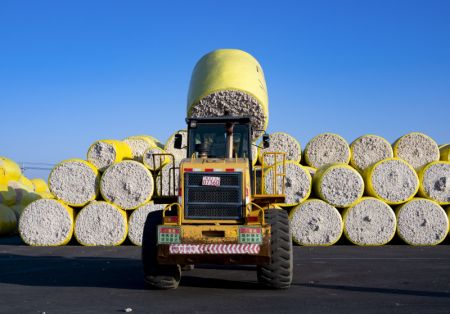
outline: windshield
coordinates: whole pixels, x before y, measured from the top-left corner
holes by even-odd
[[[227,138],[225,125],[223,124],[207,123],[209,124],[199,124],[194,128],[189,128],[189,138],[188,157],[194,156],[199,157],[203,154],[209,158],[227,158]],[[233,130],[233,157],[244,158],[249,158],[249,127],[245,124],[235,124]]]

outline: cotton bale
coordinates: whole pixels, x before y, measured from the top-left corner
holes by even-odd
[[[450,204],[450,162],[442,161],[437,161],[431,163],[420,169],[418,173],[420,182],[419,191],[419,196],[421,196],[435,201],[441,205],[446,205]]]
[[[104,201],[94,201],[85,206],[78,214],[75,221],[75,229],[74,233],[75,237],[79,243],[85,246],[117,246],[123,243],[126,238],[128,230],[127,221],[127,213],[115,205]]]
[[[1,204],[0,205],[0,236],[10,235],[10,234],[14,233],[17,227],[17,219],[14,213],[8,206]]]
[[[129,210],[136,208],[150,200],[154,191],[154,183],[152,174],[142,163],[129,160],[116,163],[109,167],[102,176],[100,182],[100,188],[101,194],[105,200],[116,205],[122,209]]]
[[[19,224],[19,233],[23,241],[27,244],[33,246],[56,246],[68,244],[73,234],[74,214],[73,209],[59,200],[47,199],[40,199],[29,204],[23,211],[20,217]]]
[[[417,132],[413,132],[405,135],[399,138],[393,145],[393,149],[394,157],[400,158],[408,162],[415,170],[419,170],[419,169],[427,164],[440,159],[440,155],[439,148],[437,144],[433,139],[426,135],[422,133]]]
[[[265,193],[270,194],[282,194],[282,183],[285,179],[285,189],[284,193],[286,196],[283,206],[294,206],[307,199],[311,192],[311,184],[312,180],[309,171],[295,161],[288,161],[285,165],[286,176],[277,176],[275,183],[275,166],[277,174],[282,173],[283,169],[282,163],[278,163],[277,166],[273,165],[265,169]]]
[[[343,230],[343,223],[342,218],[338,210],[330,204],[318,199],[308,199],[291,210],[289,217],[293,241],[300,245],[309,246],[330,246],[337,242],[341,237]]]
[[[21,177],[22,173],[21,169],[17,163],[10,159],[5,157],[0,157],[0,184],[6,184],[10,180],[17,180]]]
[[[270,146],[267,148],[260,148],[258,154],[259,161],[262,165],[263,159],[264,153],[269,152],[282,152],[286,153],[285,158],[289,161],[293,161],[299,163],[301,159],[301,146],[299,142],[292,136],[286,133],[282,132],[276,132],[269,135],[270,142]],[[265,164],[271,165],[279,161],[281,156],[274,157],[273,155],[265,155],[264,160]],[[277,159],[275,162],[275,158]]]
[[[397,158],[388,158],[370,166],[364,174],[364,178],[366,186],[366,194],[377,198],[385,202],[390,205],[396,205],[404,203],[412,199],[416,194],[419,188],[419,180],[416,171],[404,160]]]
[[[152,138],[151,137],[142,135],[143,136],[133,136],[125,138],[123,141],[124,142],[131,148],[133,160],[141,162],[143,161],[143,156],[146,150],[153,148],[158,146],[157,142]]]
[[[116,162],[129,159],[133,159],[133,154],[131,149],[129,145],[123,141],[115,140],[100,140],[93,143],[90,147],[87,154],[87,160],[96,167],[99,171],[103,172],[111,165]]]
[[[226,114],[233,116],[250,116],[252,125],[254,140],[259,137],[268,125],[268,100],[267,89],[262,68],[256,59],[249,54],[243,51],[234,49],[219,49],[205,55],[199,60],[194,69],[191,78],[188,95],[187,112],[188,117],[206,117],[223,116]]]
[[[131,242],[137,246],[141,246],[142,244],[143,231],[146,220],[149,213],[155,211],[159,210],[163,210],[166,204],[156,204],[152,201],[142,205],[133,211],[129,218],[128,227],[128,237]]]
[[[332,205],[340,208],[352,206],[361,198],[364,192],[364,181],[361,175],[354,169],[347,164],[339,163],[332,163],[324,166],[318,169],[314,176],[313,182],[313,186],[315,194],[316,195],[323,200]]]
[[[16,192],[14,188],[5,184],[0,184],[0,204],[3,204],[8,206],[13,205],[16,201]]]
[[[100,176],[96,167],[90,163],[80,159],[70,159],[61,162],[52,169],[48,179],[50,191],[59,199],[71,206],[77,207],[81,207],[91,201],[96,199],[99,191],[99,186]]]
[[[143,155],[143,162],[146,167],[150,170],[152,171],[156,171],[160,169],[165,165],[170,163],[171,159],[169,156],[165,155],[160,155],[162,154],[166,154],[166,151],[158,147],[154,147],[146,150]]]
[[[450,144],[446,144],[439,147],[440,153],[440,160],[443,161],[450,161]]]
[[[344,233],[347,239],[356,245],[365,246],[377,246],[386,244],[391,241],[395,234],[396,230],[396,217],[394,212],[391,207],[382,201],[372,197],[362,197],[357,203],[343,211]]]
[[[379,136],[375,135],[365,135],[358,138],[350,144],[351,157],[350,160],[350,165],[359,171],[363,172],[370,166],[384,159],[393,157],[393,152],[391,144],[385,139]]]
[[[178,166],[182,159],[186,158],[187,156],[187,130],[178,130],[171,135],[167,141],[164,147],[164,151],[173,155],[175,160],[175,164]],[[182,136],[182,147],[183,148],[179,149],[174,148],[175,136],[177,134],[181,134]],[[171,164],[172,160],[170,160]]]
[[[30,180],[33,185],[34,189],[34,191],[37,193],[50,193],[49,188],[46,181],[40,178],[34,178]]]
[[[342,163],[349,164],[351,154],[349,146],[345,139],[336,134],[330,133],[324,133],[314,137],[314,138],[309,141],[304,150],[304,162],[309,166],[317,169],[325,165],[333,163]]]
[[[420,198],[415,198],[410,201],[402,205],[396,210],[397,220],[397,233],[402,240],[411,245],[419,246],[436,245],[442,242],[448,234],[449,226],[449,219],[447,214],[439,204],[431,200]]]

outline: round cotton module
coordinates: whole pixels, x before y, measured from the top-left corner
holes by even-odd
[[[402,159],[406,161],[416,170],[418,170],[422,167],[429,163],[434,161],[438,161],[440,157],[439,147],[433,139],[422,133],[413,132],[400,137],[393,145],[393,150],[394,156]]]
[[[151,148],[157,147],[157,143],[151,138],[146,136],[131,136],[133,137],[128,137],[123,140],[124,144],[125,143],[131,148],[133,159],[142,163],[143,159],[144,152]]]
[[[13,210],[6,206],[7,205],[0,204],[0,236],[8,235],[14,233],[17,227],[17,220],[16,216],[13,211]]]
[[[21,177],[22,173],[21,169],[17,163],[10,159],[5,157],[0,157],[0,184],[7,184],[9,180],[17,180]]]
[[[12,205],[15,203],[16,199],[16,190],[12,187],[5,184],[0,184],[0,204],[9,205],[7,206]]]
[[[132,159],[133,156],[131,148],[125,142],[116,140],[100,140],[92,144],[89,149],[87,155],[87,160],[92,164],[100,171],[104,171],[111,165],[116,162],[128,159]]]
[[[361,172],[365,171],[369,166],[384,159],[393,157],[393,152],[392,147],[388,141],[381,137],[376,135],[365,135],[360,137],[351,143],[350,148],[351,152],[350,165],[356,169]]]
[[[306,246],[327,246],[332,245],[338,241],[342,234],[343,230],[343,222],[340,214],[336,208],[319,199],[309,199],[292,209],[289,215],[292,235],[294,242]]]
[[[181,161],[183,159],[187,157],[187,131],[185,130],[179,130],[172,134],[167,141],[165,145],[164,150],[168,153],[173,154],[175,159],[175,164],[178,165]],[[179,149],[174,148],[175,134],[181,134],[182,136],[182,147],[183,148]]]
[[[143,155],[143,162],[144,164],[149,170],[154,171],[158,170],[171,161],[170,157],[166,155],[160,155],[162,154],[166,154],[166,152],[162,149],[158,147],[154,147],[146,150]]]
[[[311,184],[312,180],[308,170],[307,169],[295,162],[291,161],[286,163],[285,166],[286,175],[284,179],[282,176],[277,176],[276,185],[275,187],[274,177],[275,171],[274,166],[272,166],[265,171],[265,192],[268,194],[283,194],[282,187],[282,180],[285,180],[285,189],[284,193],[286,196],[285,201],[282,205],[290,206],[294,206],[307,199],[311,192]],[[277,175],[283,172],[282,164],[277,164]]]
[[[431,245],[436,245],[442,242],[448,234],[449,224],[448,216],[440,205],[433,201],[421,198],[415,198],[400,207],[396,210],[397,218],[397,232],[400,238],[410,245],[416,245],[420,246]]]
[[[190,83],[188,96],[187,113],[188,117],[220,117],[225,115],[236,116],[247,116],[251,117],[253,133],[253,140],[259,137],[267,127],[268,123],[268,101],[267,90],[264,75],[261,67],[257,60],[247,53],[243,51],[235,49],[219,49],[207,54],[200,59],[193,70]]]
[[[127,233],[127,217],[126,213],[115,205],[102,201],[95,201],[85,206],[78,214],[75,221],[75,237],[80,244],[87,246],[117,246],[125,241]]]
[[[342,208],[351,206],[357,202],[362,196],[364,192],[364,181],[360,174],[357,171],[346,164],[338,163],[327,165],[319,169],[314,176],[313,185],[314,190],[317,196],[331,205]]]
[[[34,246],[55,246],[67,244],[71,239],[73,232],[73,228],[74,214],[73,209],[66,205],[61,201],[49,199],[40,199],[29,204],[23,211],[20,217],[19,224],[19,232],[22,239],[26,244]]]
[[[34,187],[35,192],[40,193],[50,193],[49,188],[45,180],[38,178],[33,178],[35,179],[31,179],[31,181]]]
[[[141,163],[134,161],[122,161],[111,166],[105,171],[100,181],[100,191],[104,199],[118,206],[122,209],[134,209],[148,201],[149,201],[153,194],[154,188],[153,176],[149,170]]]
[[[281,132],[277,132],[269,135],[270,141],[270,146],[267,148],[260,148],[258,154],[261,165],[263,161],[262,159],[264,155],[263,154],[267,152],[281,152],[286,153],[285,157],[287,161],[293,161],[299,163],[301,159],[301,146],[299,142],[295,138],[290,135],[286,133]],[[272,155],[266,155],[264,158],[264,163],[267,165],[271,165],[277,162],[281,162],[283,157],[279,156],[277,158]],[[277,159],[275,162],[275,158]]]
[[[340,136],[336,134],[328,133],[323,133],[313,138],[306,146],[304,152],[304,156],[306,164],[314,168],[319,168],[327,164],[334,163],[343,163],[348,164],[350,159],[350,149],[348,144],[345,139]]]
[[[368,168],[364,175],[366,186],[366,193],[371,196],[378,198],[390,205],[402,204],[413,198],[417,192],[419,187],[419,180],[415,171],[406,161],[396,158],[388,158],[377,163]]]
[[[450,161],[450,144],[446,144],[439,147],[440,153],[440,160],[443,161]]]
[[[394,237],[396,230],[396,217],[394,212],[391,207],[382,201],[371,197],[364,197],[354,205],[344,210],[343,214],[344,232],[348,240],[357,245],[366,246],[375,246],[387,244]]]
[[[179,178],[179,171],[173,168],[172,162],[161,168],[156,177],[155,183],[156,185],[156,191],[157,195],[162,196],[176,196],[178,192]]]
[[[10,208],[14,213],[16,217],[17,221],[18,223],[20,218],[20,217],[22,213],[27,206],[28,205],[26,205],[20,203],[16,203],[18,204],[11,205]]]
[[[143,231],[146,220],[149,213],[155,211],[159,210],[163,210],[166,204],[155,204],[151,201],[135,209],[130,216],[128,224],[128,237],[131,242],[137,246],[141,246],[142,244]]]
[[[9,188],[11,188],[15,190],[16,198],[14,204],[18,204],[19,203],[25,205],[27,205],[33,201],[39,198],[37,194],[34,191],[34,187],[29,185],[26,185],[20,182],[27,182],[28,181],[22,179],[21,181],[9,180],[8,183]]]
[[[80,159],[69,159],[62,162],[55,166],[51,172],[48,179],[50,191],[54,194],[56,198],[62,200],[67,204],[73,206],[80,207],[97,198],[99,187],[99,174],[97,169],[90,163]]]
[[[418,173],[420,182],[419,193],[420,196],[428,198],[435,201],[441,205],[445,205],[450,204],[450,162],[440,161],[436,161],[438,162],[433,162],[420,169]]]

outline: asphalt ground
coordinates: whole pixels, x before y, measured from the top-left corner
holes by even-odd
[[[148,290],[144,284],[140,258],[140,248],[134,246],[108,247],[85,247],[73,245],[62,247],[29,247],[21,244],[17,237],[0,238],[0,313],[119,313],[131,309],[133,313],[334,313],[450,313],[450,244],[433,247],[414,247],[403,245],[391,245],[380,247],[359,247],[348,245],[339,245],[322,248],[294,247],[295,272],[292,286],[289,290],[277,291],[262,289],[256,282],[256,269],[251,266],[226,267],[199,265],[193,271],[184,272],[179,289],[166,291]]]

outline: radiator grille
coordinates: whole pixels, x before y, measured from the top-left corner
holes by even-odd
[[[243,203],[242,196],[242,173],[238,172],[234,173],[220,172],[209,172],[205,173],[185,173],[185,217],[188,219],[238,219],[242,218]],[[220,177],[220,186],[202,186],[203,176]]]

